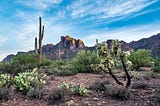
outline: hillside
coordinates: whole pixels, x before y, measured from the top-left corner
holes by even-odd
[[[61,36],[61,38],[59,42],[56,45],[50,44],[43,45],[42,50],[43,48],[43,55],[45,55],[45,57],[51,59],[51,60],[55,60],[59,58],[59,53],[61,59],[69,59],[73,58],[76,54],[76,53],[82,49],[89,50],[95,50],[95,47],[86,47],[83,41],[82,40],[73,38],[68,35],[66,36]],[[154,35],[148,38],[143,38],[137,41],[133,41],[129,43],[124,42],[126,41],[121,41],[123,51],[124,50],[128,50],[135,49],[133,50],[142,49],[149,49],[151,50],[153,55],[156,56],[160,55],[160,33],[156,34],[158,35]],[[7,57],[2,60],[4,61],[9,61],[15,56],[13,55],[8,55]],[[105,41],[110,45],[112,41],[110,38],[109,40]],[[31,51],[29,52],[33,52],[35,51]],[[19,54],[18,52],[17,54]]]

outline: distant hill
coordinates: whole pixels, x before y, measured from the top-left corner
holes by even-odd
[[[160,55],[160,33],[156,34],[158,35],[154,35],[148,38],[144,38],[137,41],[133,41],[129,43],[130,47],[134,49],[134,50],[141,49],[150,49],[151,50],[153,55],[155,56]]]
[[[68,35],[66,36],[61,36],[61,38],[59,42],[56,45],[50,44],[43,45],[42,49],[43,51],[43,55],[47,58],[54,60],[58,59],[59,52],[60,54],[60,58],[63,59],[70,59],[74,57],[77,53],[79,51],[83,49],[88,50],[95,50],[95,46],[91,47],[87,47],[85,46],[83,41],[82,40],[73,38]],[[128,50],[135,49],[133,50],[142,49],[149,49],[151,50],[153,55],[156,56],[160,55],[160,33],[156,34],[158,35],[154,35],[148,38],[144,38],[137,41],[133,41],[129,43],[124,42],[126,41],[121,41],[122,49],[124,50]],[[10,61],[14,56],[15,55],[9,55],[2,61]],[[112,39],[105,41],[110,45],[112,43]],[[33,51],[28,51],[30,52],[34,53],[34,49]],[[16,53],[19,54],[19,53],[20,52]]]

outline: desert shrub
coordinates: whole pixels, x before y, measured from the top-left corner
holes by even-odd
[[[134,89],[145,89],[149,88],[149,85],[143,82],[135,82],[137,83],[132,83],[132,84],[131,88]]]
[[[43,58],[41,64],[41,66],[50,66],[53,62],[49,59]]]
[[[131,92],[126,88],[122,86],[118,86],[108,85],[106,87],[106,93],[105,91],[106,96],[109,96],[116,99],[125,100],[129,99],[131,96]]]
[[[159,76],[155,73],[153,71],[149,71],[145,73],[142,75],[142,77],[143,79],[148,80],[152,79],[153,78],[159,78]]]
[[[10,91],[10,87],[9,89],[7,86],[5,87],[0,88],[0,100],[8,100],[8,99],[10,95],[9,94],[11,90]]]
[[[70,65],[64,65],[66,66],[61,66],[52,68],[52,71],[51,71],[54,75],[61,76],[67,76],[74,75],[78,72],[75,70],[74,71]]]
[[[5,63],[1,62],[0,65],[0,73],[11,73],[12,72],[12,68],[10,63]]]
[[[141,78],[141,76],[139,72],[137,71],[129,71],[130,76],[134,78],[136,80],[140,80]]]
[[[158,57],[154,59],[154,65],[152,70],[155,72],[156,72],[160,73],[160,57]]]
[[[102,92],[106,91],[106,86],[104,86],[111,83],[107,80],[108,81],[98,81],[94,83],[94,84],[89,87],[90,90],[94,90],[98,92]]]
[[[31,100],[36,99],[41,99],[43,94],[42,90],[38,88],[31,88],[27,93],[26,98]]]
[[[25,53],[21,53],[23,54],[16,55],[13,59],[11,63],[11,68],[12,72],[11,73],[16,75],[21,72],[23,72],[28,69],[32,69],[36,67],[37,67],[37,58],[34,56],[30,54]]]
[[[23,92],[23,93],[27,93],[31,88],[38,88],[36,87],[40,88],[44,86],[43,85],[47,82],[45,82],[45,74],[38,74],[37,70],[35,69],[32,71],[25,72],[21,73],[17,73],[19,74],[16,76],[15,75],[13,87],[17,90]]]
[[[84,72],[84,73],[88,72],[92,72],[93,71],[91,67],[91,64],[96,64],[100,63],[100,60],[95,52],[86,51],[84,50],[80,50],[82,51],[78,52],[76,56],[75,57],[74,59],[73,57],[72,64],[73,68],[79,72]]]
[[[131,55],[129,56],[129,60],[132,62],[133,66],[135,69],[139,69],[141,67],[148,66],[152,66],[153,65],[152,61],[153,63],[153,60],[151,56],[151,51],[150,50],[140,49],[139,50],[131,52]]]
[[[65,92],[61,89],[52,89],[54,90],[50,91],[48,96],[47,99],[48,104],[54,104],[64,100]]]
[[[9,85],[12,83],[12,77],[8,74],[0,74],[0,88],[4,86]]]
[[[76,84],[71,82],[67,83],[63,82],[59,87],[68,93],[71,94],[82,96],[86,96],[87,94],[87,89],[83,86],[79,85],[81,84]]]
[[[55,61],[57,62],[53,62],[53,64],[51,64],[48,68],[47,74],[48,73],[49,74],[53,74],[59,76],[65,76],[74,75],[78,72],[77,71],[73,69],[70,63],[65,61]]]

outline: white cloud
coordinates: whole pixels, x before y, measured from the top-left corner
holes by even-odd
[[[158,1],[158,0],[127,0],[129,1],[125,0],[99,0],[95,1],[91,0],[79,0],[74,2],[69,6],[67,8],[68,11],[71,11],[71,16],[74,18],[80,17],[84,17],[89,15],[93,16],[92,19],[97,18],[110,18],[122,16],[130,14],[139,12],[140,11],[146,7]]]
[[[28,7],[37,9],[42,10],[43,10],[51,6],[61,3],[62,0],[17,0],[14,2],[19,3]]]

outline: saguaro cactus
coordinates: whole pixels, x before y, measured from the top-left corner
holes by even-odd
[[[43,24],[43,28],[41,22],[41,17],[39,17],[39,37],[37,42],[37,36],[35,39],[35,52],[38,58],[38,69],[40,67],[42,56],[42,42],[44,34],[44,26]],[[38,42],[39,40],[39,44],[38,46]],[[40,46],[39,47],[39,48],[36,47]]]

